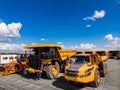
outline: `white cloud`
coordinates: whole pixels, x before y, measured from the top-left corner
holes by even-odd
[[[105,36],[105,40],[109,41],[107,45],[104,46],[105,48],[109,50],[114,49],[120,49],[120,38],[118,37],[113,37],[113,35],[112,34],[108,34]]]
[[[1,43],[6,42],[10,42],[12,40],[9,38],[0,37],[0,42],[3,42]]]
[[[59,42],[55,43],[57,44],[63,48],[66,49],[70,49],[79,51],[83,51],[92,50],[92,51],[99,50],[107,50],[105,49],[101,47],[101,48],[96,46],[96,45],[88,43],[82,43],[78,45],[70,46],[66,46],[62,43],[64,42]]]
[[[98,49],[97,46],[93,45],[95,44],[85,43],[87,44],[82,43],[79,45],[72,46],[67,48],[70,49],[71,49],[79,51],[92,50],[97,50]]]
[[[23,44],[9,44],[6,42],[9,42],[13,39],[11,38],[16,38],[20,37],[19,29],[20,30],[22,26],[22,24],[20,23],[13,23],[7,24],[1,20],[0,21],[0,49],[1,53],[3,51],[9,52],[10,51],[14,51],[12,52],[17,51],[23,51],[24,49],[22,47]]]
[[[107,34],[104,39],[109,41],[112,40],[113,40],[113,38],[112,34]]]
[[[97,19],[98,18],[103,18],[105,15],[105,11],[103,10],[99,11],[95,11],[93,17],[93,18]]]
[[[63,43],[64,42],[57,42],[56,44],[62,48],[66,48]]]
[[[110,41],[111,44],[118,44],[120,42],[120,38],[118,37],[113,37],[113,35],[111,34],[107,34],[104,38],[105,40]]]
[[[43,38],[39,39],[42,41],[46,41],[48,39]]]
[[[89,16],[82,19],[85,20],[90,20],[95,21],[96,19],[103,18],[104,17],[106,12],[103,10],[99,11],[98,10],[94,11],[94,12],[93,16]]]
[[[108,50],[120,50],[120,43],[118,44],[108,44],[103,47],[106,48]]]
[[[62,45],[63,45],[63,42],[58,42],[55,44]]]
[[[16,51],[24,51],[23,46],[24,45],[26,44],[12,44],[4,43],[0,43],[0,51],[7,51],[7,52],[11,51],[15,52]]]
[[[21,23],[12,23],[7,25],[7,30],[8,28],[9,32],[7,36],[10,37],[20,37],[19,30],[21,29],[22,25]]]
[[[116,37],[112,40],[111,44],[117,45],[116,44],[120,43],[120,38]]]
[[[87,49],[88,50],[96,48],[96,46],[92,44],[88,44],[90,43],[84,44],[85,43],[79,45],[81,46],[78,46],[82,49]]]
[[[91,25],[89,24],[87,24],[86,27],[91,27]]]
[[[85,20],[90,20],[94,21],[96,20],[92,17],[86,17],[82,19]]]
[[[3,42],[7,40],[9,41],[11,38],[15,38],[20,37],[19,30],[21,29],[22,25],[21,23],[12,23],[7,25],[6,23],[2,22],[0,24],[0,41],[2,42],[3,39]]]

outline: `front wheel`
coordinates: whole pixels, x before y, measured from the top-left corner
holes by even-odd
[[[101,79],[100,76],[100,72],[97,70],[95,70],[94,80],[95,81],[91,82],[91,86],[96,87],[98,87],[100,83]]]
[[[47,67],[46,75],[48,77],[46,78],[53,79],[57,78],[60,70],[59,71],[59,66],[58,62],[55,62],[55,63],[48,66]]]

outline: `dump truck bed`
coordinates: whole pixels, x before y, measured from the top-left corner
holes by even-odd
[[[97,51],[95,52],[101,56],[101,60],[104,61],[108,59],[108,52],[106,51]]]
[[[104,61],[108,59],[108,56],[101,56],[101,60]]]
[[[76,51],[74,50],[60,50],[60,56],[62,61],[63,61],[76,54]]]

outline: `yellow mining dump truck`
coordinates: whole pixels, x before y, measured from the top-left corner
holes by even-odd
[[[96,54],[77,54],[75,55],[74,56],[70,58],[71,61],[72,62],[68,64],[65,69],[65,73],[64,75],[66,80],[68,81],[72,81],[77,83],[81,82],[79,83],[89,83],[92,85],[90,86],[98,87],[100,83],[101,78],[99,77],[102,76],[104,77],[106,75],[107,71],[107,67],[106,63],[102,61],[100,57],[101,57],[100,55]]]
[[[99,54],[100,55],[102,60],[104,61],[108,60],[109,55],[107,51],[96,51],[95,53]]]
[[[84,54],[94,54],[96,52],[92,51],[84,51]]]
[[[23,54],[5,54],[3,55],[4,54],[0,55],[0,74],[4,76],[18,72],[19,72],[25,69],[26,63],[25,56],[27,55]]]
[[[60,70],[64,70],[64,68],[67,64],[69,61],[68,57],[69,59],[72,55],[76,54],[76,51],[74,50],[64,50],[59,46],[55,44],[34,44],[30,45],[27,45],[23,47],[27,49],[32,49],[32,54],[30,54],[29,58],[28,56],[28,61],[26,67],[27,74],[28,76],[33,73],[36,73],[38,77],[39,78],[43,72],[46,74],[47,78],[53,79],[57,77],[59,73]]]
[[[120,50],[113,50],[109,51],[109,58],[112,59],[120,59]]]

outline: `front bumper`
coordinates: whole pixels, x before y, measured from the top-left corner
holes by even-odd
[[[66,75],[65,75],[65,79],[69,81],[73,81],[77,83],[77,82],[84,83],[88,83],[94,81],[94,76],[92,75],[85,77],[78,77],[80,76],[74,77]]]

